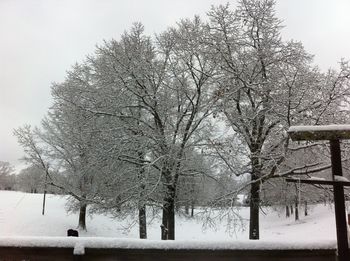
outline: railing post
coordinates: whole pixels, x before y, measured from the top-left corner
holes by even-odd
[[[338,261],[349,261],[350,259],[349,251],[348,246],[347,227],[345,205],[344,194],[344,190],[343,185],[334,185],[334,203],[335,207],[336,227],[337,233],[338,255]],[[335,175],[342,176],[342,170],[341,157],[340,144],[338,139],[330,140],[331,163],[332,167],[332,171],[333,181]]]

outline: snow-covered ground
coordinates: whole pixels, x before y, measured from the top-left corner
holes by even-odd
[[[4,191],[0,191],[0,238],[17,237],[22,236],[65,237],[67,229],[77,227],[78,214],[67,214],[65,210],[65,198],[59,196],[47,195],[46,216],[41,216],[42,198],[42,194],[30,194],[18,192]],[[309,213],[306,217],[301,213],[301,221],[295,222],[293,217],[286,219],[283,214],[272,210],[266,209],[267,215],[261,214],[261,232],[260,230],[261,241],[270,242],[272,241],[285,243],[292,242],[308,243],[313,242],[335,242],[336,238],[334,211],[330,206],[317,205],[310,208]],[[225,221],[214,229],[203,229],[202,221],[195,219],[190,219],[183,216],[177,216],[176,221],[176,239],[180,240],[221,241],[229,241],[246,240],[248,237],[248,231],[246,230],[231,234],[226,231]],[[131,220],[117,220],[105,215],[95,215],[87,217],[87,232],[80,232],[80,236],[87,237],[95,237],[138,238],[138,230],[136,225],[129,230],[124,230],[129,224]],[[160,234],[159,221],[156,220],[148,226],[148,239],[160,240]],[[246,218],[248,217],[248,209],[242,207],[241,215]]]

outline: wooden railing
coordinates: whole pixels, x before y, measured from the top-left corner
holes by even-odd
[[[0,261],[20,261],[24,260],[28,261],[41,260],[59,261],[63,260],[82,261],[104,261],[115,260],[119,261],[160,260],[168,261],[185,260],[212,261],[278,261],[282,260],[285,261],[336,261],[336,250],[328,245],[315,249],[315,245],[311,247],[307,245],[303,248],[299,246],[291,245],[280,245],[276,242],[275,249],[264,249],[267,245],[253,241],[235,244],[235,242],[222,242],[222,246],[217,242],[213,244],[211,249],[211,243],[205,242],[200,243],[176,242],[152,241],[145,240],[141,241],[133,240],[82,238],[62,238],[42,238],[37,242],[31,238],[21,238],[17,240],[12,238],[4,239],[0,239]],[[239,249],[240,246],[247,249]]]
[[[80,255],[74,255],[74,250],[70,248],[38,247],[0,247],[0,260],[5,261],[20,261],[24,260],[29,261],[36,260],[59,261],[65,260],[80,261],[89,261],[116,260],[120,261],[159,260],[169,261],[184,260],[213,261],[226,261],[230,260],[249,261],[302,261],[336,261],[335,250],[324,250],[320,249],[312,250],[209,250],[187,249],[188,250],[178,249],[165,250],[157,249],[110,249],[112,248],[103,249],[91,248],[85,249],[85,253]]]

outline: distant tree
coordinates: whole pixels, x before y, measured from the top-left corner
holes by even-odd
[[[13,173],[14,175],[14,169],[10,164],[9,162],[0,161],[0,188],[4,190],[4,189],[8,190],[12,190],[14,186],[14,178]]]
[[[203,154],[196,151],[188,152],[185,159],[183,160],[181,170],[181,175],[179,179],[179,183],[177,191],[176,205],[179,210],[183,206],[186,215],[193,217],[195,208],[199,206],[205,206],[211,197],[212,196],[208,194],[208,190],[205,189],[205,185],[209,185],[209,180],[213,180],[213,174],[210,168],[210,161]]]
[[[22,191],[33,193],[42,193],[44,189],[45,173],[43,169],[36,166],[30,166],[20,171],[17,177],[17,182],[18,188]]]

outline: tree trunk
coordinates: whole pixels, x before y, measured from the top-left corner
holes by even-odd
[[[250,194],[251,194],[250,203],[250,218],[249,235],[249,239],[254,240],[258,240],[259,238],[259,212],[260,196],[259,192],[260,188],[260,182],[256,182],[251,185],[251,189]],[[256,180],[258,178],[253,175],[252,176],[252,181]]]
[[[286,210],[286,218],[289,218],[290,217],[290,213],[289,206],[287,205],[285,206]]]
[[[295,185],[295,221],[299,220],[299,203],[300,197],[299,199],[300,187],[300,183],[299,186],[296,184]]]
[[[291,215],[295,214],[294,213],[294,209],[292,204],[290,207]]]
[[[163,206],[162,216],[161,233],[161,240],[167,240],[168,238],[168,210],[166,206],[166,202]]]
[[[194,207],[194,202],[192,202],[191,207],[191,217],[194,217],[194,211],[195,205]]]
[[[308,205],[306,199],[304,202],[304,215],[307,216],[308,216]]]
[[[175,199],[171,197],[170,206],[168,218],[168,240],[175,240],[175,203]]]
[[[295,203],[295,221],[298,221],[299,219],[299,213],[298,206],[299,208],[298,200],[296,200]]]
[[[78,228],[86,231],[86,214],[87,204],[85,203],[80,203],[79,218]]]
[[[167,194],[164,200],[163,211],[161,230],[162,229],[161,235],[161,239],[164,240],[174,240],[175,238],[175,190],[174,186],[168,184],[167,189]]]
[[[168,209],[168,238],[166,239],[171,240],[175,240],[175,190],[174,186],[168,186],[168,195],[169,193],[168,200],[168,205],[167,203]]]
[[[143,205],[139,207],[139,233],[140,239],[147,239],[147,234],[146,211],[146,206],[144,203]]]
[[[142,167],[139,167],[138,173],[139,191],[138,208],[139,214],[138,212],[139,218],[139,235],[140,239],[146,239],[147,237],[147,229],[146,208],[146,203],[145,203],[147,200],[145,191],[146,187],[145,183],[144,168],[140,165]],[[140,149],[139,147],[138,155],[140,164],[141,164],[144,159],[144,154],[141,147]]]

